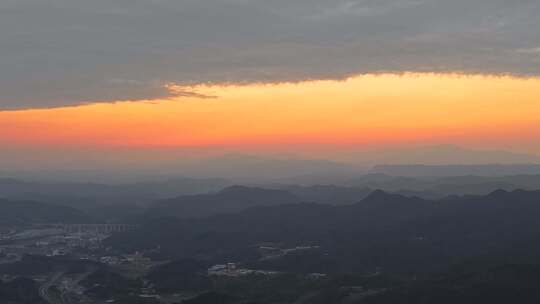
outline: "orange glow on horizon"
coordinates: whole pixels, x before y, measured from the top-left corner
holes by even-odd
[[[349,145],[360,144],[395,144],[411,142],[484,142],[521,140],[529,141],[540,140],[540,78],[527,79],[510,77],[421,74],[392,75],[385,74],[353,77],[343,81],[313,81],[294,84],[212,86],[208,85],[193,87],[198,93],[217,97],[207,99],[184,97],[159,101],[123,102],[111,104],[98,103],[84,106],[65,108],[0,112],[0,141],[17,144],[40,144],[118,146],[177,147],[235,145],[245,146],[307,144]]]

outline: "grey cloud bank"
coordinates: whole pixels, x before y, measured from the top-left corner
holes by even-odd
[[[171,91],[165,86],[173,82],[180,85],[206,82],[273,82],[315,79],[340,79],[354,74],[409,71],[485,73],[530,76],[540,75],[540,1],[534,0],[308,0],[108,0],[2,0],[0,4],[0,109],[38,108],[75,105],[98,101],[133,100],[162,98],[177,94],[190,95],[196,93]]]

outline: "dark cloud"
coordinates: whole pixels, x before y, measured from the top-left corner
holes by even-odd
[[[181,85],[205,82],[272,82],[314,79],[337,79],[356,74],[389,71],[454,71],[476,73],[505,73],[529,76],[540,74],[540,1],[534,0],[206,0],[1,0],[0,5],[0,109],[66,106],[98,101],[150,99],[180,94],[197,94],[189,91],[169,90],[167,85],[173,83]]]

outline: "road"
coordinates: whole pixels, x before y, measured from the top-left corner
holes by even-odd
[[[55,297],[51,296],[49,293],[50,288],[57,283],[64,274],[64,272],[56,272],[49,280],[40,286],[39,290],[39,294],[43,300],[50,304],[63,304],[61,299],[55,299]]]
[[[97,269],[94,267],[88,267],[86,272],[82,273],[78,277],[74,279],[72,283],[71,283],[73,287],[77,286],[82,281],[95,271]],[[70,297],[73,295],[72,290],[63,290],[60,296],[63,304],[71,304],[80,303],[78,302],[73,302],[73,297]],[[81,298],[81,295],[77,295],[78,296],[74,297],[78,299]],[[72,293],[71,295],[69,294]]]
[[[50,294],[50,290],[52,286],[57,285],[65,274],[64,272],[56,272],[44,283],[39,287],[39,294],[47,303],[52,304],[76,304],[73,300],[73,295],[71,288],[62,290],[60,294],[56,295]],[[71,282],[72,287],[76,286],[83,280],[95,271],[97,269],[94,267],[88,267],[86,272],[82,273]],[[80,298],[81,296],[79,295],[75,298]],[[77,300],[76,303],[80,303]]]

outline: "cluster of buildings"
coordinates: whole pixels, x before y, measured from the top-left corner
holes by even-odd
[[[237,263],[229,263],[225,264],[220,264],[212,266],[208,270],[208,276],[219,276],[236,277],[256,274],[259,275],[275,275],[281,273],[274,271],[256,270],[241,268],[237,267]]]
[[[142,270],[148,269],[154,265],[151,259],[145,256],[141,252],[137,252],[133,254],[114,256],[109,255],[100,257],[99,260],[101,263],[113,266],[128,265],[134,266],[136,268]]]
[[[99,254],[94,255],[93,252],[98,252],[102,250],[102,241],[108,237],[114,232],[130,230],[133,226],[120,224],[73,224],[69,225],[45,225],[26,228],[21,228],[5,230],[0,234],[0,263],[12,261],[16,260],[24,255],[32,255],[59,256],[71,254],[84,259],[99,260]],[[111,259],[106,261],[110,263],[114,263]]]
[[[236,277],[250,275],[276,275],[282,273],[275,271],[257,270],[241,268],[235,263],[228,263],[224,264],[218,264],[211,267],[207,270],[208,276],[219,276]],[[279,258],[289,254],[311,250],[320,249],[320,245],[305,245],[288,248],[282,248],[280,244],[270,243],[265,243],[256,245],[262,260],[269,259]],[[327,276],[325,274],[317,273],[312,273],[309,278],[314,279],[319,279]]]
[[[320,246],[316,245],[311,245],[299,246],[288,248],[282,248],[277,244],[268,243],[266,244],[262,244],[257,246],[259,252],[263,260],[268,259],[279,258],[286,255],[306,251],[320,249]]]
[[[225,264],[218,264],[211,267],[207,270],[208,276],[227,277],[238,277],[250,275],[259,275],[270,276],[282,274],[282,272],[275,271],[259,270],[255,270],[251,269],[241,268],[235,263],[229,263]],[[318,280],[322,279],[327,278],[327,274],[319,273],[310,273],[305,275],[306,279],[313,280]]]
[[[101,244],[102,240],[106,237],[105,235],[85,234],[72,234],[68,235],[60,235],[40,240],[35,243],[36,247],[45,249],[43,250],[49,252],[45,255],[52,256],[65,255],[81,249],[91,251],[97,250],[101,248]]]

